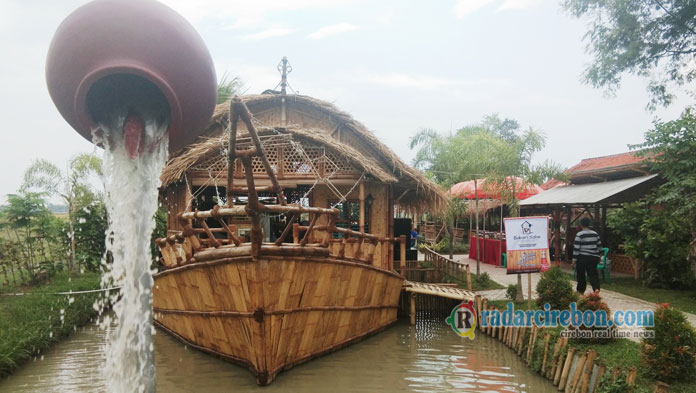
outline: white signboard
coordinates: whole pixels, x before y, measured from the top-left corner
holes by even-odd
[[[520,217],[516,218],[504,218],[506,236],[507,260],[507,274],[536,272],[548,268],[548,217]]]

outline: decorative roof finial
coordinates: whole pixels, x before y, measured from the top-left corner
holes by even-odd
[[[286,89],[289,85],[287,81],[287,74],[292,72],[292,67],[289,63],[285,55],[281,60],[277,67],[278,70],[281,74],[281,80],[280,84],[281,90],[281,95],[286,95]]]

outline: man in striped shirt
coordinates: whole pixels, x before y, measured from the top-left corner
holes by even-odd
[[[600,260],[601,246],[601,241],[599,235],[594,231],[589,228],[591,221],[589,218],[585,217],[580,220],[581,230],[576,236],[574,244],[573,261],[576,265],[577,281],[577,292],[584,294],[587,285],[586,280],[586,273],[594,291],[598,293],[600,289],[600,284],[597,267]]]

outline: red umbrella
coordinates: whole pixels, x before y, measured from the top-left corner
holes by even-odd
[[[489,181],[484,178],[476,181],[472,180],[458,183],[452,186],[449,191],[450,195],[464,199],[475,199],[477,195],[479,199],[501,199],[500,190],[503,187],[509,187],[511,192],[514,179],[515,199],[522,200],[544,191],[540,186],[527,182],[523,178],[509,176],[505,181],[502,187],[496,181]]]
[[[475,183],[473,179],[469,181],[461,182],[454,185],[450,188],[449,192],[451,196],[458,197],[462,199],[475,199]],[[481,182],[479,179],[478,184],[479,188],[479,192],[482,192],[481,186]]]

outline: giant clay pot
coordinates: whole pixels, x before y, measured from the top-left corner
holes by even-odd
[[[144,103],[161,111],[169,118],[169,151],[174,152],[191,142],[201,133],[209,121],[215,106],[217,82],[212,59],[202,39],[191,24],[170,8],[154,0],[97,0],[80,7],[67,17],[58,28],[49,48],[46,66],[46,78],[50,95],[61,114],[71,126],[87,139],[92,140],[91,132],[114,103],[130,105],[135,110]]]

